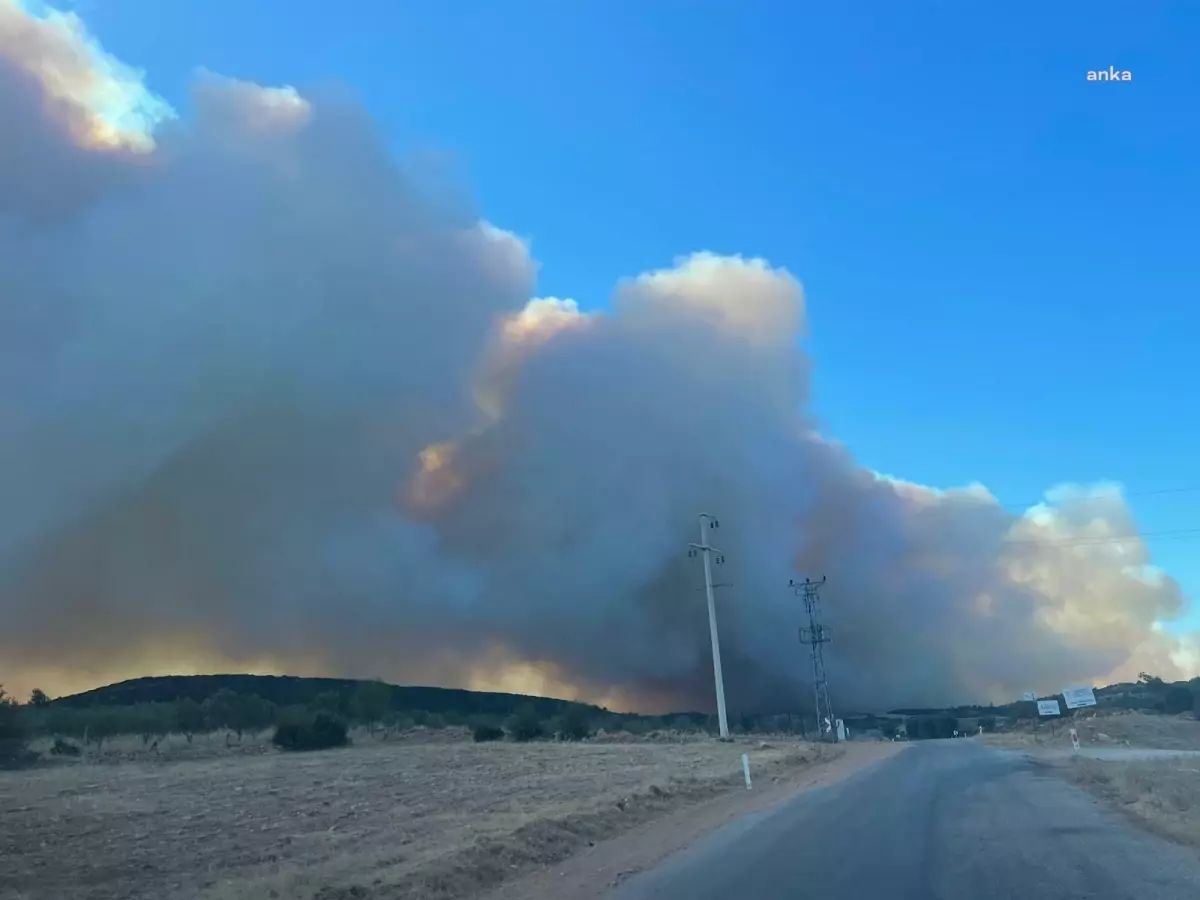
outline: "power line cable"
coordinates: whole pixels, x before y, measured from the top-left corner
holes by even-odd
[[[1118,535],[1089,538],[1068,538],[1063,540],[1043,539],[1006,539],[1002,543],[1006,545],[1035,545],[1059,547],[1090,546],[1097,546],[1150,538],[1163,539],[1200,536],[1200,528],[1187,528],[1156,531],[1147,531]]]
[[[1155,496],[1172,495],[1191,493],[1200,493],[1200,486],[1191,486],[1189,487],[1179,487],[1130,492],[1121,491],[1117,496],[1123,500]],[[1023,504],[1007,503],[1000,503],[1001,508],[1012,511],[1025,511],[1032,507],[1043,505],[1053,505],[1053,501],[1044,496],[1037,500]]]
[[[1061,540],[1045,539],[1006,539],[1003,543],[1010,545],[1037,545],[1061,547],[1092,546],[1099,546],[1149,538],[1164,539],[1195,538],[1200,535],[1200,528],[1175,529],[1133,532],[1128,534],[1089,538],[1085,537],[1069,538]],[[1163,488],[1129,492],[1121,491],[1117,496],[1122,500],[1148,497],[1200,493],[1200,485]],[[1008,511],[1027,511],[1033,507],[1043,505],[1055,508],[1052,500],[1043,497],[1037,501],[1025,504],[1000,504],[1002,508]]]

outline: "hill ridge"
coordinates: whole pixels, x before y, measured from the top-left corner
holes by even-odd
[[[319,694],[330,691],[348,695],[360,686],[378,680],[309,676],[224,673],[220,674],[143,676],[52,699],[49,705],[73,708],[104,706],[123,706],[190,699],[200,703],[224,688],[239,694],[255,694],[279,706],[304,705],[313,702]],[[520,694],[425,686],[405,686],[380,681],[392,691],[390,707],[395,711],[417,711],[466,715],[487,715],[508,714],[525,705],[532,705],[539,715],[557,715],[572,707],[582,707],[595,711],[607,711],[601,707],[564,699]]]

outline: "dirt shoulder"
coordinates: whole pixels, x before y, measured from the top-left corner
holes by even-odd
[[[1184,757],[1151,761],[1113,762],[1079,759],[1056,768],[1071,781],[1123,812],[1137,824],[1156,834],[1179,843],[1200,848],[1200,759]]]
[[[1090,792],[1093,796],[1125,813],[1138,826],[1176,842],[1200,848],[1200,722],[1190,715],[1180,716],[1157,715],[1121,710],[1094,710],[1066,719],[1027,723],[1023,728],[982,738],[989,745],[1023,752],[1029,759]],[[1073,751],[1070,729],[1075,728],[1080,744],[1079,752]]]
[[[694,843],[708,833],[747,814],[763,810],[798,793],[837,782],[864,767],[900,752],[911,745],[904,743],[846,743],[836,748],[836,755],[804,770],[772,774],[765,778],[753,779],[753,790],[736,790],[676,810],[588,848],[568,859],[512,881],[485,896],[485,900],[546,900],[569,897],[573,900],[590,900],[604,896],[616,885],[636,873],[649,869],[670,855]]]

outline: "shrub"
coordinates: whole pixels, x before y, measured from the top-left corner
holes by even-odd
[[[389,712],[383,717],[382,722],[384,727],[395,733],[399,733],[407,731],[413,728],[415,724],[412,717],[401,713]]]
[[[1165,711],[1170,714],[1177,714],[1193,710],[1194,700],[1192,691],[1188,687],[1181,685],[1171,686],[1166,694],[1164,702]]]
[[[786,714],[780,714],[773,717],[770,721],[770,730],[779,734],[788,734],[793,732],[793,716]]]
[[[515,741],[525,742],[535,740],[545,735],[545,728],[535,709],[527,704],[519,709],[508,721],[508,730]]]
[[[647,719],[631,716],[627,716],[621,718],[615,725],[614,730],[620,730],[632,735],[641,736],[647,734],[650,730]]]
[[[559,727],[559,733],[563,740],[582,740],[591,736],[592,730],[588,715],[585,709],[579,706],[570,706],[562,715]]]
[[[255,734],[268,728],[277,722],[278,710],[274,703],[255,694],[250,694],[243,697],[243,702],[240,712],[240,723],[239,738],[243,730]]]
[[[351,706],[355,718],[368,726],[369,731],[373,734],[377,723],[386,715],[389,710],[392,698],[392,688],[382,682],[374,681],[361,683],[356,690],[351,700]]]
[[[314,710],[327,712],[335,715],[340,713],[344,705],[342,696],[336,691],[325,691],[317,694],[312,703]]]
[[[473,731],[473,738],[475,742],[483,742],[498,741],[504,739],[504,730],[494,725],[477,725]]]
[[[30,752],[26,746],[26,731],[19,707],[0,687],[0,768],[19,768],[36,761],[37,755]]]
[[[206,722],[204,710],[193,698],[183,698],[175,702],[175,714],[178,727],[190,744],[194,734],[204,731],[206,727]]]
[[[56,737],[50,752],[52,755],[61,756],[70,756],[74,757],[81,755],[81,748],[75,744],[65,740],[60,737]]]
[[[311,716],[281,723],[276,729],[272,741],[279,749],[297,751],[309,751],[344,746],[348,743],[348,729],[345,721],[333,714],[325,711],[319,711]]]
[[[104,707],[62,710],[47,723],[54,732],[78,737],[86,744],[102,745],[104,739],[123,732],[122,720],[125,713],[120,708]]]
[[[431,713],[425,717],[424,726],[429,729],[434,730],[440,730],[446,728],[446,723],[444,718],[441,714]]]
[[[226,688],[222,688],[203,702],[202,707],[208,727],[214,730],[220,729],[237,730],[241,712],[242,699],[240,695]]]
[[[119,732],[139,734],[144,745],[164,736],[179,728],[174,704],[163,703],[142,703],[124,709],[120,720],[116,726]]]

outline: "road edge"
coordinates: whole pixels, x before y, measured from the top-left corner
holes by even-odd
[[[887,759],[912,745],[905,743],[880,742],[876,743],[847,743],[841,756],[781,778],[776,782],[744,792],[732,791],[696,804],[690,804],[599,843],[559,863],[509,881],[484,895],[482,900],[541,900],[571,896],[572,900],[598,900],[632,876],[652,868],[730,823],[749,815],[763,813],[801,793],[835,784]]]

